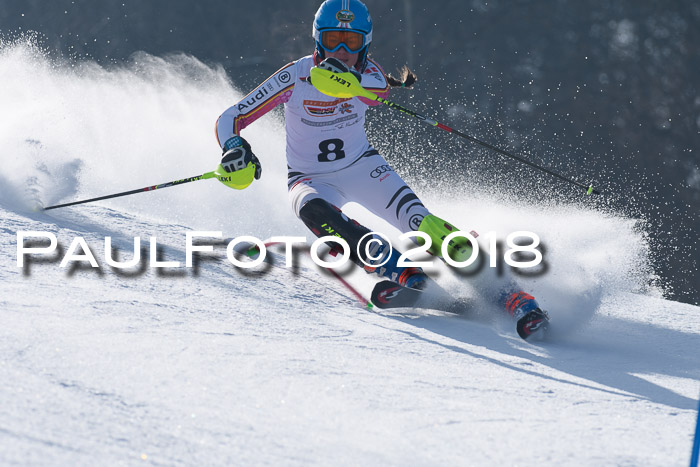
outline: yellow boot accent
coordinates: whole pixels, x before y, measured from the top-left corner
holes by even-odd
[[[435,256],[442,257],[442,245],[445,238],[453,232],[460,231],[455,226],[431,214],[424,218],[419,227],[419,231],[427,233],[432,238],[432,244],[428,251]],[[459,262],[465,261],[471,256],[473,248],[469,239],[459,236],[450,240],[447,248],[447,252],[452,260]],[[417,240],[420,245],[424,245],[424,241],[419,237]]]

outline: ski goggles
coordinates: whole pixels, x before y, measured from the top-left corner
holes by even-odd
[[[323,49],[328,52],[334,52],[343,47],[350,53],[357,53],[363,49],[365,40],[365,35],[358,32],[346,30],[332,30],[328,31],[322,31],[320,44]]]

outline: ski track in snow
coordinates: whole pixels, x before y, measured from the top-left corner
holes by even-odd
[[[454,316],[430,310],[368,312],[334,280],[304,262],[297,276],[283,266],[244,275],[226,261],[223,244],[200,261],[198,268],[157,272],[150,268],[119,274],[104,264],[103,237],[111,235],[122,259],[130,257],[136,235],[148,254],[148,236],[157,236],[165,260],[184,262],[186,230],[222,230],[225,236],[309,235],[287,207],[281,126],[273,117],[261,120],[246,134],[265,164],[264,178],[245,191],[235,193],[211,181],[40,214],[31,208],[179,179],[213,169],[217,151],[210,126],[226,104],[240,97],[220,71],[209,68],[190,57],[160,58],[140,55],[138,66],[106,70],[89,63],[74,68],[48,62],[45,55],[25,45],[0,49],[1,100],[7,104],[0,120],[0,214],[0,465],[134,464],[145,459],[155,465],[227,464],[540,465],[686,465],[690,454],[700,383],[700,308],[664,300],[658,288],[648,286],[647,245],[633,220],[571,206],[507,206],[485,194],[453,195],[425,192],[422,199],[439,215],[480,232],[530,230],[542,235],[551,272],[526,283],[550,309],[554,323],[566,321],[587,292],[590,301],[579,307],[586,320],[548,343],[522,342],[508,320]],[[54,232],[65,252],[74,236],[84,236],[101,267],[59,268],[60,256],[16,266],[16,233],[22,229]],[[444,286],[457,293],[474,293],[464,283],[443,275]],[[366,221],[363,212],[350,205],[348,214],[381,230],[387,226]],[[27,89],[41,89],[41,98],[27,100]],[[369,277],[359,277],[363,294],[369,295]],[[43,118],[52,118],[56,125],[38,125]]]

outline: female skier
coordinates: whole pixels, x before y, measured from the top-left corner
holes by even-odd
[[[379,103],[360,97],[345,99],[333,98],[318,91],[309,80],[311,68],[316,66],[340,73],[353,72],[363,87],[385,98],[391,86],[411,87],[416,77],[405,68],[401,80],[385,74],[380,66],[367,55],[372,38],[372,21],[367,8],[360,0],[326,0],[317,11],[313,25],[314,53],[287,64],[220,116],[216,125],[217,138],[223,150],[222,167],[230,178],[229,185],[242,190],[261,176],[261,164],[240,132],[279,104],[284,104],[289,196],[295,213],[316,236],[335,235],[349,242],[351,260],[368,272],[388,278],[404,287],[422,289],[428,277],[417,267],[398,267],[399,251],[390,252],[381,239],[370,234],[370,230],[344,215],[340,209],[348,202],[356,202],[403,232],[420,231],[427,233],[433,241],[429,252],[441,256],[442,239],[457,228],[430,213],[418,197],[368,141],[364,128],[366,109]],[[510,288],[497,299],[517,321],[518,333],[524,338],[547,326],[547,318],[533,297]],[[460,261],[471,255],[471,246],[466,238],[458,237],[446,247],[451,258]],[[368,258],[359,257],[362,251],[369,251]]]

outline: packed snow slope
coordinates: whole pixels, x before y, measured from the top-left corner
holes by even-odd
[[[550,342],[524,343],[507,320],[456,316],[426,309],[380,312],[366,310],[337,280],[302,259],[298,274],[280,265],[247,273],[228,262],[223,241],[194,268],[185,268],[185,234],[192,230],[221,231],[224,237],[290,235],[311,236],[291,213],[286,198],[283,130],[274,114],[258,122],[245,133],[263,162],[263,179],[239,193],[211,180],[46,213],[35,208],[176,180],[214,170],[219,150],[211,129],[221,110],[241,96],[220,69],[207,67],[191,57],[158,58],[139,54],[130,65],[105,70],[92,63],[62,62],[27,44],[0,48],[0,248],[0,465],[152,464],[161,465],[224,464],[499,465],[686,465],[689,460],[700,384],[700,308],[665,300],[648,262],[649,248],[642,225],[621,215],[547,202],[530,206],[492,196],[489,187],[471,187],[447,196],[438,189],[419,193],[435,213],[466,229],[500,234],[529,229],[542,237],[548,270],[523,282],[550,310],[554,323],[583,317]],[[60,244],[56,254],[26,257],[24,267],[17,267],[18,231],[52,232]],[[134,237],[141,237],[144,259],[134,268],[119,272],[105,263],[104,239],[110,236],[121,260],[132,258]],[[100,267],[78,261],[59,267],[75,237],[84,237]],[[155,269],[148,264],[148,238],[157,236],[161,261],[179,261],[182,267]],[[439,278],[454,294],[477,295],[473,282],[443,275]],[[349,213],[380,231],[397,235],[353,205]],[[369,295],[369,278],[362,277],[359,292]]]

